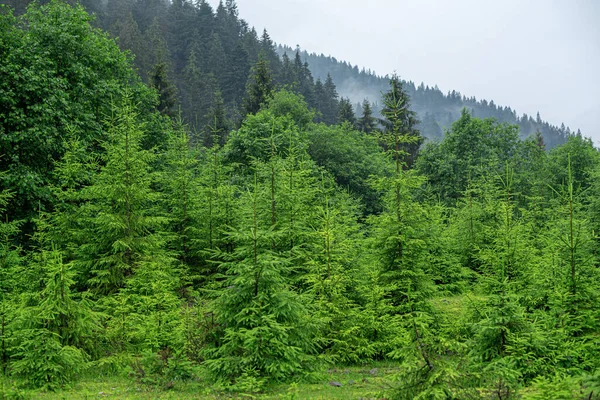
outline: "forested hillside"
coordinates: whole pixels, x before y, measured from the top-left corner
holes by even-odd
[[[261,71],[257,61],[263,60],[273,78],[274,87],[284,87],[303,96],[309,107],[317,111],[316,120],[332,124],[362,116],[366,100],[373,103],[367,106],[367,112],[379,119],[382,106],[379,101],[382,92],[386,90],[389,78],[335,59],[275,44],[266,31],[257,32],[238,16],[237,6],[233,0],[223,2],[214,10],[207,1],[127,0],[80,0],[88,11],[96,16],[94,24],[118,38],[119,48],[132,52],[135,65],[143,81],[156,87],[161,93],[161,111],[170,115],[181,113],[183,119],[191,128],[195,137],[206,142],[212,140],[212,128],[225,133],[232,128],[237,128],[247,110],[246,85]],[[490,101],[468,98],[455,91],[444,94],[437,88],[404,81],[405,89],[412,100],[412,107],[421,123],[419,127],[424,137],[438,140],[442,138],[444,130],[459,118],[464,106],[477,118],[495,118],[499,121],[519,125],[521,139],[540,132],[548,148],[564,143],[571,131],[563,125],[557,128],[537,116],[519,115],[509,107],[497,105]],[[5,0],[0,2],[11,5],[20,14],[31,0]],[[354,115],[347,115],[350,108]]]
[[[494,118],[501,122],[518,125],[520,129],[520,137],[524,138],[537,132],[541,133],[546,143],[550,147],[563,144],[571,133],[570,129],[563,124],[559,127],[542,120],[539,113],[534,117],[526,114],[518,115],[516,111],[507,106],[496,105],[494,101],[478,100],[474,97],[467,97],[454,90],[445,94],[435,86],[431,87],[423,83],[417,84],[410,81],[405,81],[405,88],[412,100],[412,109],[416,111],[421,123],[419,127],[425,137],[439,140],[443,135],[444,128],[448,128],[460,117],[462,108],[466,107],[473,116],[480,118]],[[365,99],[371,102],[376,114],[380,109],[379,100],[381,93],[387,89],[389,76],[381,76],[372,71],[363,69],[344,61],[340,61],[331,56],[319,55],[302,50],[300,54],[302,59],[307,61],[314,78],[323,80],[330,74],[341,96],[347,97],[354,103],[359,115],[362,111],[362,104]],[[289,47],[280,45],[276,48],[279,54],[295,54],[296,50]],[[398,66],[400,72],[402,67]]]
[[[595,399],[600,399],[600,200],[600,154],[589,139],[576,134],[550,149],[541,134],[522,139],[519,126],[476,117],[466,107],[439,141],[424,141],[409,89],[397,76],[390,77],[380,99],[381,119],[365,113],[356,117],[349,101],[339,101],[336,120],[326,121],[327,103],[312,108],[302,90],[335,90],[332,78],[313,83],[308,66],[298,58],[277,64],[274,47],[266,35],[260,40],[238,19],[233,1],[212,12],[205,2],[108,1],[104,7],[132,7],[121,22],[91,18],[84,8],[56,0],[32,5],[18,16],[2,5],[0,19],[0,398],[178,398]],[[256,60],[248,59],[248,81],[237,87],[244,72],[211,64],[213,57],[235,53],[219,52],[219,44],[250,56],[241,43],[259,45]],[[193,48],[186,59],[174,57],[177,42],[153,15],[200,33],[202,15],[212,24],[209,33],[186,36]],[[134,60],[120,48],[125,41],[143,46],[141,35],[152,35],[157,42]],[[197,105],[205,99],[192,83],[215,85],[211,104]],[[175,89],[179,69],[195,79]],[[97,27],[122,27],[119,39]],[[213,38],[194,44],[193,38]]]

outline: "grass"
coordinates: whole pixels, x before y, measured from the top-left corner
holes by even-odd
[[[84,376],[70,387],[56,392],[48,392],[17,390],[10,389],[19,383],[12,381],[3,381],[5,393],[4,398],[0,384],[0,400],[16,398],[48,400],[111,399],[127,400],[150,399],[272,399],[381,399],[383,391],[391,385],[391,377],[397,370],[394,364],[381,362],[367,365],[332,368],[313,377],[310,382],[304,382],[281,384],[272,384],[262,389],[261,393],[247,394],[229,391],[225,388],[212,385],[200,376],[193,380],[185,382],[178,382],[169,389],[138,383],[135,379],[115,376]],[[20,393],[23,397],[12,397],[16,393]]]

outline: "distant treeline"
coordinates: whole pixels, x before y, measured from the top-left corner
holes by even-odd
[[[492,101],[478,100],[474,97],[467,97],[454,90],[445,94],[436,86],[431,87],[422,83],[417,86],[413,81],[405,81],[404,86],[411,99],[412,109],[416,111],[421,122],[419,128],[424,136],[430,138],[441,139],[444,128],[449,128],[453,122],[460,118],[462,108],[466,107],[475,118],[495,118],[500,122],[519,125],[521,138],[533,135],[537,132],[541,133],[547,146],[554,147],[565,142],[568,136],[579,132],[573,132],[563,124],[559,127],[542,120],[539,113],[534,117],[526,114],[518,115],[516,111],[506,106],[499,106]],[[322,79],[329,74],[332,78],[342,96],[348,97],[355,105],[356,113],[361,113],[364,99],[369,100],[372,104],[374,112],[378,114],[380,107],[378,101],[389,85],[389,76],[381,76],[370,70],[362,69],[345,61],[339,61],[334,57],[302,51],[301,58],[307,61],[315,78]],[[278,54],[293,54],[296,50],[286,46],[278,46]]]

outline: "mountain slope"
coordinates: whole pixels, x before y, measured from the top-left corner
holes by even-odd
[[[526,114],[519,116],[512,108],[495,105],[494,101],[478,100],[474,97],[467,97],[454,90],[446,94],[440,91],[437,86],[431,87],[423,84],[417,85],[410,81],[405,81],[405,87],[411,98],[412,109],[417,112],[421,123],[420,128],[424,136],[431,138],[440,138],[444,128],[448,127],[459,118],[463,107],[467,108],[474,117],[483,118],[493,117],[502,122],[519,125],[522,138],[534,134],[537,130],[541,133],[548,147],[554,147],[565,142],[571,131],[563,125],[559,127],[550,124],[540,118],[539,114],[534,118]],[[301,51],[301,58],[307,61],[315,79],[323,79],[330,74],[341,96],[349,98],[353,103],[361,103],[365,98],[375,105],[375,109],[379,111],[378,103],[382,92],[388,90],[388,76],[380,76],[369,70],[361,69],[344,61],[340,61],[333,57]],[[277,49],[279,54],[292,54],[297,51],[289,47],[280,45]],[[356,106],[360,113],[360,105]]]

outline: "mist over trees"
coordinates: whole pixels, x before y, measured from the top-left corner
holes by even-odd
[[[487,100],[479,100],[474,97],[468,97],[454,90],[444,94],[435,86],[431,87],[423,83],[417,84],[410,81],[404,81],[405,88],[412,101],[411,106],[412,110],[416,112],[421,123],[419,127],[424,137],[437,140],[442,138],[444,130],[450,127],[460,117],[462,108],[467,108],[474,117],[481,118],[494,118],[501,122],[518,125],[520,129],[520,137],[524,138],[540,131],[548,147],[553,147],[564,143],[570,134],[576,134],[563,124],[559,127],[542,120],[539,113],[535,116],[524,114],[519,115],[516,111],[507,106],[501,106]],[[386,91],[390,76],[378,75],[374,72],[332,57],[313,53],[303,50],[300,57],[308,62],[312,73],[316,79],[323,79],[329,74],[336,85],[340,95],[348,98],[353,102],[359,116],[362,109],[362,103],[366,98],[373,107],[377,115],[381,109],[382,105],[380,101],[381,93]],[[295,50],[287,46],[277,45],[278,54],[291,53]]]
[[[238,18],[233,0],[213,9],[205,2],[145,0],[95,2],[96,20],[82,7],[56,0],[23,8],[19,1],[0,12],[0,398],[83,397],[103,383],[117,396],[227,397],[344,398],[365,397],[406,399],[598,399],[600,394],[600,252],[600,154],[590,139],[572,133],[551,147],[541,132],[523,139],[521,126],[475,115],[466,106],[436,141],[425,141],[420,128],[434,120],[418,119],[409,83],[390,76],[377,102],[361,101],[359,113],[334,83],[335,73],[315,78],[300,52],[279,58],[266,31],[259,35]],[[139,46],[134,60],[122,43]]]

